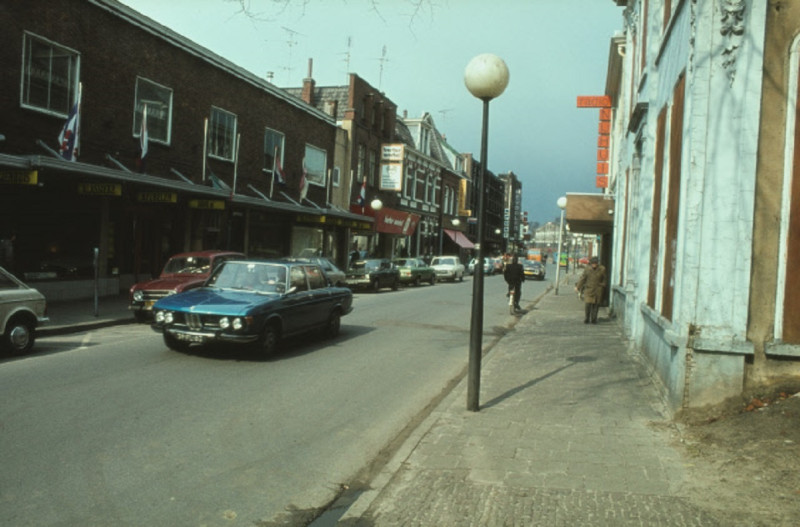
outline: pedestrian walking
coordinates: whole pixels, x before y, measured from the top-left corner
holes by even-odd
[[[597,257],[592,257],[590,261],[590,265],[586,268],[575,286],[575,290],[581,294],[585,303],[585,324],[591,323],[596,324],[598,315],[599,305],[602,300],[604,289],[606,286],[606,270],[604,266],[600,265]]]
[[[504,278],[508,285],[508,293],[509,295],[513,294],[513,305],[516,310],[520,310],[521,308],[519,304],[521,296],[521,285],[524,280],[524,270],[522,265],[518,261],[518,256],[514,255],[511,260],[511,262],[507,264],[504,270]]]

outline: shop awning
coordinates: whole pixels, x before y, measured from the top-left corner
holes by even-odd
[[[467,249],[473,249],[474,245],[462,232],[448,229],[444,229],[444,231],[448,236],[452,240],[461,247]]]

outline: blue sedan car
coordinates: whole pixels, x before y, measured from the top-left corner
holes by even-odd
[[[348,288],[331,286],[319,266],[311,263],[283,261],[231,260],[216,269],[202,287],[159,299],[153,307],[154,317],[153,329],[163,334],[165,344],[172,350],[184,350],[193,344],[221,343],[254,346],[266,357],[275,352],[281,339],[315,330],[323,330],[330,338],[338,335],[342,317],[352,311],[352,293]]]

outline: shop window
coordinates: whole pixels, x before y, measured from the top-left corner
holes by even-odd
[[[307,183],[325,187],[327,163],[327,154],[325,150],[306,144],[305,149],[304,164],[306,172]]]
[[[136,85],[135,105],[133,123],[133,136],[139,138],[141,131],[141,121],[145,104],[147,108],[147,135],[149,141],[165,144],[169,144],[171,136],[171,115],[173,96],[173,91],[169,88],[165,87],[143,78],[137,78]]]
[[[236,133],[237,121],[236,115],[216,107],[212,107],[208,127],[208,152],[209,156],[229,161],[233,161],[234,157],[235,137]]]
[[[76,99],[79,79],[79,54],[72,50],[31,34],[25,32],[23,45],[21,99],[22,106],[66,117]]]

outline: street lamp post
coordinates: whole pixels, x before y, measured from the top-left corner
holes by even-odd
[[[509,81],[509,72],[504,60],[492,54],[481,54],[471,60],[465,70],[465,85],[472,95],[483,101],[483,109],[480,160],[478,179],[475,185],[478,198],[476,206],[477,232],[476,255],[478,263],[475,267],[473,278],[473,288],[470,332],[467,401],[467,410],[472,411],[480,410],[479,399],[481,362],[482,354],[483,305],[484,297],[483,263],[484,251],[484,183],[487,158],[489,102],[503,93]]]
[[[557,200],[557,205],[561,210],[559,234],[558,235],[558,255],[556,271],[555,290],[555,295],[558,295],[559,291],[559,275],[560,267],[561,255],[563,251],[562,244],[562,236],[564,224],[564,210],[567,204],[567,198],[563,196]]]

